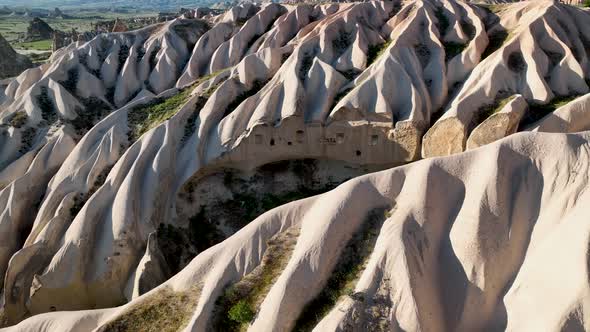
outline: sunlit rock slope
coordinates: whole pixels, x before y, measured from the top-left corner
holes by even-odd
[[[448,155],[479,147],[519,131],[567,133],[589,130],[590,12],[551,1],[532,1],[488,7],[452,0],[418,0],[410,1],[284,5],[239,5],[219,16],[196,19],[187,16],[134,31],[101,35],[85,43],[73,44],[55,53],[48,64],[24,72],[7,87],[0,111],[0,275],[0,322],[7,327],[33,316],[19,325],[22,329],[63,330],[122,329],[140,314],[130,309],[142,301],[182,303],[183,317],[172,321],[196,331],[237,328],[224,318],[239,295],[221,297],[226,286],[239,282],[238,291],[256,310],[252,331],[302,329],[382,329],[471,331],[495,324],[515,330],[541,323],[560,329],[565,321],[587,327],[583,295],[586,285],[578,278],[561,302],[549,301],[541,319],[527,321],[529,306],[509,300],[512,292],[527,292],[533,297],[551,294],[538,291],[545,278],[522,290],[509,281],[520,271],[525,285],[540,265],[524,265],[523,257],[543,257],[542,250],[527,246],[541,226],[540,247],[549,246],[549,234],[569,231],[565,221],[576,219],[585,184],[575,184],[564,193],[557,189],[569,171],[571,181],[584,177],[586,137],[531,133],[453,158],[432,160],[351,181],[328,194],[288,205],[264,215],[227,240],[205,252],[213,241],[202,242],[186,260],[195,259],[176,277],[155,291],[161,298],[138,297],[168,279],[172,272],[162,233],[192,223],[212,187],[198,182],[227,169],[245,173],[276,162],[299,159],[332,161],[365,169],[383,169],[426,157]],[[361,253],[342,264],[360,280],[357,284],[334,284],[350,293],[341,310],[312,300],[332,277],[343,249]],[[367,217],[383,243],[366,247],[346,244]],[[338,171],[325,170],[302,186],[316,186],[358,175],[341,165]],[[293,251],[291,256],[267,257],[267,240],[276,235],[275,247]],[[320,322],[309,318],[308,306],[331,312]],[[93,309],[116,308],[99,311],[36,315],[52,311]],[[365,244],[378,235],[360,232],[357,240]],[[564,243],[564,256],[583,240]],[[373,302],[356,301],[353,287]],[[418,262],[406,252],[410,247],[422,253]],[[401,188],[411,188],[414,195],[399,197]],[[464,295],[448,297],[442,289],[454,290]],[[221,240],[233,233],[220,226]],[[128,316],[108,328],[107,320]],[[499,261],[506,262],[502,268],[485,268]],[[264,277],[257,292],[248,288]],[[503,240],[516,247],[507,254]],[[553,184],[534,188],[535,180]],[[567,256],[573,263],[583,251]],[[547,224],[540,221],[541,212],[547,213]],[[560,264],[571,262],[553,255]],[[439,257],[450,266],[438,266]],[[517,179],[505,180],[508,172]]]

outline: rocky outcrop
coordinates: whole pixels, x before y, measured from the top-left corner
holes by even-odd
[[[124,32],[128,31],[128,29],[124,22],[118,18],[114,21],[113,27],[111,32]]]
[[[30,21],[25,34],[25,41],[33,41],[51,39],[54,32],[53,28],[52,28],[44,21],[40,17],[35,17]]]
[[[537,2],[522,2],[494,7],[497,12],[490,14],[496,18],[488,29],[488,41],[486,51],[481,53],[484,58],[466,79],[455,97],[448,105],[442,116],[433,124],[424,137],[422,147],[422,157],[429,157],[445,155],[461,152],[465,150],[467,139],[473,130],[485,117],[486,110],[514,94],[521,94],[530,104],[547,105],[545,111],[530,107],[530,113],[523,127],[535,120],[541,118],[554,109],[550,106],[560,99],[585,94],[590,91],[585,80],[590,75],[590,66],[588,49],[590,37],[582,22],[586,22],[589,13],[578,8],[558,4],[552,1],[539,1]]]
[[[491,109],[492,114],[473,130],[467,141],[467,149],[473,149],[488,144],[517,132],[519,124],[527,111],[528,105],[525,99],[520,94],[506,99],[505,105],[496,107],[496,109]]]
[[[27,69],[33,66],[32,62],[25,56],[18,54],[14,50],[11,46],[1,34],[0,36],[0,57],[2,60],[0,63],[0,79],[17,76]]]
[[[587,312],[588,283],[586,267],[590,227],[584,202],[587,197],[590,138],[587,133],[574,135],[528,133],[516,135],[466,154],[427,160],[354,179],[330,192],[307,200],[294,202],[266,213],[229,239],[199,255],[182,272],[152,291],[117,309],[54,313],[33,317],[14,327],[11,331],[51,331],[102,330],[121,319],[128,320],[131,310],[149,310],[148,304],[160,298],[167,289],[188,296],[196,286],[199,290],[196,305],[189,315],[177,313],[178,327],[187,331],[210,331],[228,294],[227,285],[237,285],[241,280],[255,282],[262,278],[271,284],[260,293],[249,293],[248,298],[261,296],[260,305],[253,308],[252,322],[244,321],[242,327],[251,331],[293,330],[303,327],[320,331],[361,330],[388,330],[393,325],[407,331],[539,330],[560,331],[572,325],[584,330],[590,322],[577,312]],[[281,237],[295,233],[295,246],[289,248]],[[267,264],[280,269],[269,277]],[[563,284],[562,274],[568,275],[568,284]],[[538,303],[543,303],[540,316]],[[272,254],[274,261],[265,258]]]

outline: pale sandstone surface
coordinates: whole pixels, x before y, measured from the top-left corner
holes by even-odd
[[[304,306],[323,286],[340,251],[371,209],[398,206],[381,228],[379,240],[357,284],[357,291],[390,299],[396,306],[375,308],[385,313],[387,323],[405,330],[474,330],[505,323],[512,330],[535,329],[531,324],[545,324],[559,331],[567,318],[588,328],[588,319],[575,313],[583,311],[587,286],[575,264],[584,251],[583,230],[552,259],[577,278],[558,303],[549,300],[540,319],[521,301],[546,295],[539,280],[529,283],[538,288],[519,289],[543,269],[534,266],[551,242],[546,232],[570,234],[565,224],[578,220],[578,201],[583,201],[586,135],[547,135],[531,133],[492,143],[519,130],[567,133],[590,130],[588,100],[590,13],[550,1],[533,1],[504,5],[495,13],[462,1],[419,0],[315,5],[243,4],[208,20],[182,18],[133,31],[100,35],[87,42],[72,44],[54,53],[49,63],[22,73],[6,87],[0,113],[0,270],[3,274],[0,309],[10,325],[34,315],[13,330],[91,330],[116,317],[169,275],[152,235],[163,224],[185,223],[178,215],[179,197],[189,181],[226,167],[246,171],[277,161],[306,158],[337,161],[383,169],[425,157],[453,154],[488,144],[480,149],[446,159],[432,159],[350,181],[330,193],[270,211],[227,240],[197,256],[187,268],[165,284],[184,291],[194,282],[203,286],[187,330],[207,331],[216,300],[228,283],[237,282],[260,263],[268,239],[294,225],[302,230],[290,261],[265,298],[251,331],[290,329]],[[351,324],[361,330],[367,307],[347,298],[317,326],[317,331],[344,329]],[[573,95],[582,96],[524,126],[531,105]],[[186,94],[177,110],[158,119],[156,114],[141,116],[146,106]],[[492,116],[482,119],[481,109],[515,94],[520,95]],[[508,32],[506,40],[482,60],[488,46],[502,29]],[[131,304],[113,309],[36,315],[52,311],[115,307],[130,300]],[[446,288],[457,290],[456,303],[440,292]],[[138,126],[156,121],[135,137]],[[438,257],[450,264],[448,270],[436,264]],[[545,280],[557,290],[556,279]],[[566,175],[573,183],[564,190]],[[508,262],[499,269],[494,261]]]
[[[119,308],[88,311],[51,313],[32,317],[9,331],[49,331],[56,328],[65,331],[89,331],[100,327],[164,288],[185,292],[198,283],[203,283],[197,305],[185,331],[208,331],[214,303],[226,284],[238,281],[259,265],[270,238],[294,226],[301,227],[297,243],[285,266],[265,297],[249,331],[277,331],[290,329],[306,303],[322,289],[346,243],[374,211],[381,211],[378,235],[371,254],[354,286],[354,297],[343,294],[334,308],[315,326],[317,331],[361,330],[373,322],[372,309],[386,310],[385,325],[411,331],[536,330],[559,331],[568,326],[577,326],[584,331],[590,327],[587,304],[589,288],[586,269],[590,225],[586,221],[590,137],[587,133],[575,134],[521,133],[470,152],[448,157],[430,159],[354,179],[325,194],[289,204],[267,212],[230,238],[197,256],[182,272],[152,291]],[[559,272],[547,268],[547,264],[559,267]]]

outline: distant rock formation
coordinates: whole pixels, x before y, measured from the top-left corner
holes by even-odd
[[[53,11],[49,13],[48,17],[55,18],[60,18],[62,19],[71,18],[71,16],[63,13],[60,9],[56,7]]]
[[[128,31],[128,29],[126,25],[123,21],[118,18],[115,21],[111,32],[124,32]]]
[[[52,38],[54,31],[46,22],[36,16],[30,23],[25,35],[25,40],[30,41],[43,40]]]
[[[25,56],[18,54],[3,37],[0,33],[0,59],[2,59],[0,62],[0,79],[16,76],[23,72],[25,70],[33,66],[32,62]]]

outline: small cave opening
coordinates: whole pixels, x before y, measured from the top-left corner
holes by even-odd
[[[375,134],[371,136],[369,144],[371,146],[375,146],[377,145],[379,140],[379,136]]]
[[[356,150],[355,154],[357,155],[355,156],[361,156],[362,154],[360,150]]]
[[[275,141],[273,137],[270,141],[270,146],[274,146],[275,145]]]

